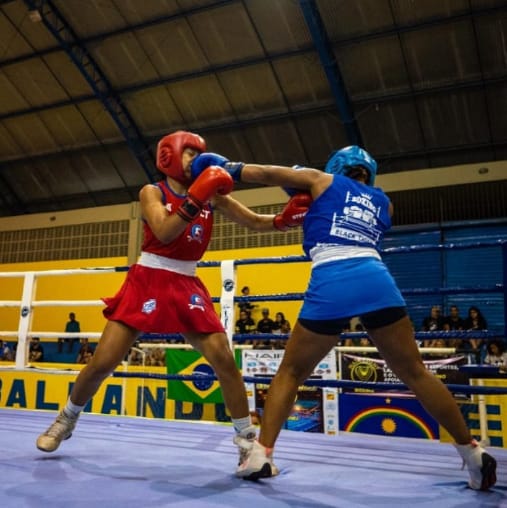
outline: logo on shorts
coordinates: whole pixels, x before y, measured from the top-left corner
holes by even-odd
[[[187,239],[189,242],[193,241],[197,241],[198,243],[202,243],[204,230],[201,224],[194,224],[191,229],[190,234],[191,235],[187,235]]]
[[[205,310],[203,300],[200,295],[196,294],[192,294],[190,298],[189,309],[199,309],[203,312]]]
[[[142,312],[148,314],[152,313],[156,308],[157,304],[155,299],[150,299],[143,303],[142,310]]]

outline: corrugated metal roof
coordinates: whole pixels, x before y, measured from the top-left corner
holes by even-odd
[[[378,161],[381,173],[507,159],[507,2],[503,0],[273,0],[91,0],[0,0],[0,216],[50,211],[133,201],[140,187],[157,176],[152,155],[158,138],[179,128],[198,132],[206,138],[209,149],[237,160],[322,167],[332,150],[352,143],[355,135]]]

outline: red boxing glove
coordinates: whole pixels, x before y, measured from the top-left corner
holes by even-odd
[[[274,218],[273,223],[275,228],[281,231],[287,231],[290,227],[294,227],[302,224],[310,206],[313,200],[309,193],[298,193],[291,197],[285,206],[281,213],[277,214]]]
[[[232,191],[233,187],[233,180],[227,171],[217,166],[210,166],[201,173],[188,190],[188,196],[177,211],[178,215],[187,222],[193,221],[200,213],[205,204],[216,194],[226,195]]]

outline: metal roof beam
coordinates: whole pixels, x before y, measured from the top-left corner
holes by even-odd
[[[363,146],[361,133],[355,118],[353,110],[343,78],[339,67],[334,55],[331,44],[328,38],[319,12],[314,0],[299,0],[302,11],[309,29],[327,78],[338,109],[339,115],[344,125],[350,144]]]
[[[46,28],[50,31],[82,74],[93,91],[97,99],[101,101],[124,137],[130,149],[141,166],[150,182],[155,181],[157,173],[154,163],[154,158],[148,145],[144,140],[141,133],[127,109],[103,72],[79,39],[72,28],[66,21],[50,0],[23,0],[30,11],[38,11]]]
[[[1,175],[1,171],[2,167],[0,165],[0,196],[1,202],[5,204],[5,208],[9,208],[10,210],[14,210],[15,214],[21,214],[26,213],[26,208],[20,198],[6,179]]]

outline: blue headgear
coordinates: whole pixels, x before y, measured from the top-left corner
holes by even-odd
[[[357,166],[361,166],[368,170],[370,174],[370,177],[367,184],[373,187],[377,171],[377,162],[363,149],[356,145],[352,145],[332,153],[325,167],[325,172],[327,173],[347,176],[347,174],[351,167]]]

